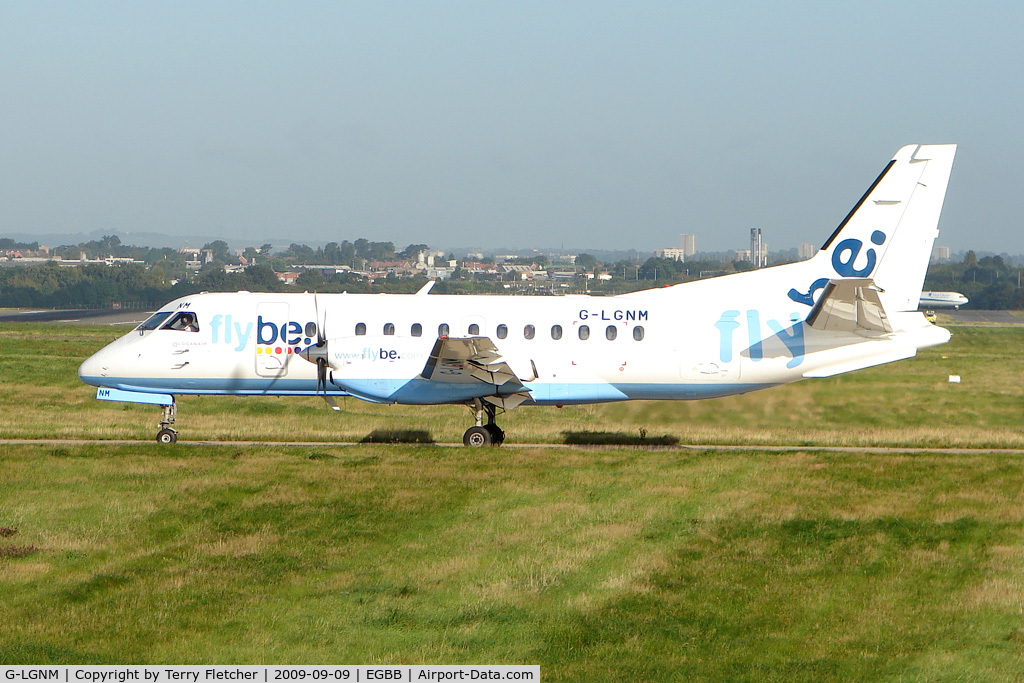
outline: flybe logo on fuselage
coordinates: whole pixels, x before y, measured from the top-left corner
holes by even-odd
[[[803,323],[799,314],[792,313],[788,324],[772,319],[764,321],[773,334],[766,338],[762,329],[761,312],[753,309],[745,312],[747,331],[746,343],[740,342],[742,351],[746,353],[751,361],[761,361],[765,356],[764,343],[776,340],[782,343],[790,357],[786,367],[795,368],[804,361],[805,349]],[[736,345],[735,331],[743,325],[738,321],[742,313],[738,310],[728,310],[723,312],[714,324],[719,333],[719,359],[724,363],[734,362],[734,352]],[[773,351],[772,356],[778,355]]]
[[[861,252],[865,247],[861,239],[849,238],[838,243],[832,253],[831,264],[836,274],[842,277],[853,277],[862,278],[869,277],[877,264],[878,257],[874,248],[869,248],[865,251],[864,260],[859,260]],[[811,306],[815,304],[815,294],[826,286],[830,278],[824,277],[816,280],[811,284],[806,293],[799,292],[796,288],[789,290],[788,295],[791,300]],[[880,230],[875,230],[870,237],[871,242],[877,246],[884,244],[886,240],[886,234]]]
[[[257,316],[256,321],[239,322],[234,320],[231,314],[216,314],[210,319],[211,342],[215,344],[223,343],[233,346],[235,351],[243,351],[254,336],[257,347],[270,347],[277,349],[276,353],[291,352],[291,347],[309,346],[316,337],[316,323],[312,322],[301,323],[296,321],[279,322],[264,320],[262,316]]]

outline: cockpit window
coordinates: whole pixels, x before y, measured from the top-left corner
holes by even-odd
[[[171,314],[171,312],[157,312],[151,316],[136,328],[139,332],[154,330],[160,326]]]
[[[193,332],[198,332],[199,328],[197,318],[195,314],[191,312],[180,312],[173,317],[162,329]]]

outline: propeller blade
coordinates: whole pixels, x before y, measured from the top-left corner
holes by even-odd
[[[318,303],[318,297],[316,293],[314,293],[314,302],[317,325],[317,341],[319,345],[326,341],[325,329],[326,319],[321,320]]]
[[[332,398],[327,395],[327,371],[329,366],[327,352],[327,344],[325,328],[326,324],[326,318],[320,318],[318,295],[314,291],[314,303],[317,331],[317,341],[300,352],[301,357],[317,366],[317,394],[322,396],[328,404],[335,410],[340,410],[333,402]]]
[[[317,382],[317,392],[326,395],[326,380],[327,364],[326,359],[322,357],[317,357],[317,369],[318,373]]]

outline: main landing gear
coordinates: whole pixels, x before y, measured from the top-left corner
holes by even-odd
[[[468,404],[474,415],[475,425],[466,431],[463,438],[464,445],[470,447],[499,446],[504,442],[505,434],[495,422],[497,406],[484,402],[479,399],[475,399]],[[488,422],[484,424],[485,414]]]
[[[162,418],[160,424],[161,429],[158,432],[156,439],[160,444],[170,444],[175,443],[178,439],[177,431],[169,426],[175,422],[176,416],[176,403],[171,404],[163,406]]]

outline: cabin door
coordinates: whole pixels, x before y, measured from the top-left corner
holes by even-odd
[[[289,318],[289,307],[286,302],[259,303],[256,328],[255,361],[256,374],[261,377],[274,378],[287,376],[288,365],[295,350],[287,342]]]

